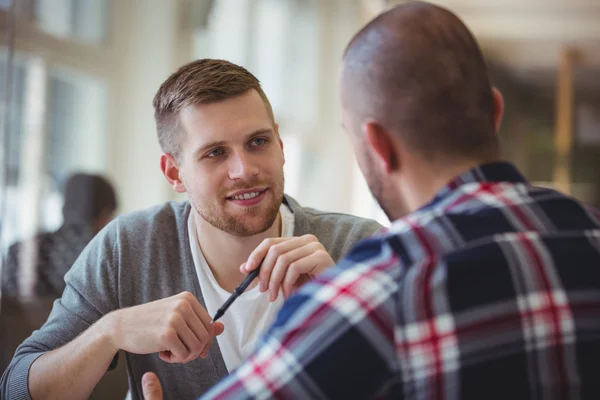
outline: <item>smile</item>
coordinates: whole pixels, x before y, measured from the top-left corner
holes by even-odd
[[[260,195],[263,192],[258,191],[256,192],[250,192],[230,197],[235,200],[245,200],[254,198]]]
[[[227,200],[232,201],[232,202],[241,206],[252,206],[257,204],[261,202],[265,195],[267,188],[262,189],[260,188],[258,189],[252,189],[248,191],[242,192],[238,192],[237,194],[227,197]]]

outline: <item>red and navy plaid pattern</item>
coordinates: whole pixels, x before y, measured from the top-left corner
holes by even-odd
[[[207,394],[209,398],[361,399],[365,398],[430,399],[600,399],[600,216],[599,212],[555,191],[531,186],[512,165],[505,163],[492,163],[476,168],[450,182],[428,206],[394,223],[391,228],[359,244],[341,263],[304,287],[285,304],[276,321],[248,361]]]

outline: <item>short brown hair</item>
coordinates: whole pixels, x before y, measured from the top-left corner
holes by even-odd
[[[182,133],[179,124],[179,112],[187,105],[216,103],[242,94],[253,89],[257,91],[263,100],[269,116],[274,123],[274,117],[272,108],[257,78],[245,68],[224,60],[206,59],[201,59],[189,63],[181,67],[166,80],[160,87],[154,98],[153,103],[159,143],[163,151],[170,153],[176,157],[180,155],[182,143],[181,137]]]

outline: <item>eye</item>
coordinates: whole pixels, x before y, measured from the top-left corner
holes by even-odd
[[[212,158],[217,157],[223,154],[224,154],[224,150],[222,148],[218,148],[213,150],[206,155],[207,158]]]
[[[257,138],[253,140],[252,139],[251,145],[256,146],[262,146],[267,143],[267,139],[263,138]]]

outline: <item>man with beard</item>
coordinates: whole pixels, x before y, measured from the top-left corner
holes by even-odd
[[[132,398],[141,398],[139,383],[145,371],[153,371],[159,376],[171,398],[186,399],[202,393],[237,366],[252,350],[257,339],[273,321],[285,297],[341,258],[354,244],[381,228],[375,222],[346,215],[304,208],[284,194],[283,147],[270,105],[256,78],[243,68],[225,61],[204,59],[183,66],[163,83],[155,97],[154,104],[159,141],[164,152],[160,160],[161,171],[175,191],[189,193],[189,202],[173,203],[119,217],[100,233],[76,262],[66,278],[67,287],[45,325],[20,346],[2,379],[2,390],[8,398],[87,398],[119,349],[125,350]],[[220,322],[213,323],[211,318],[236,287],[262,261],[259,279],[232,305]]]
[[[531,186],[513,165],[501,160],[496,137],[504,104],[499,92],[491,88],[485,63],[477,43],[463,23],[451,13],[432,4],[410,2],[380,15],[355,36],[346,49],[341,70],[341,95],[344,124],[370,188],[393,223],[391,228],[359,244],[338,264],[301,289],[286,302],[273,325],[249,359],[208,394],[207,398],[348,399],[599,399],[598,364],[600,357],[600,212],[556,191]],[[146,374],[143,380],[147,400],[160,398],[160,386],[154,375]]]

